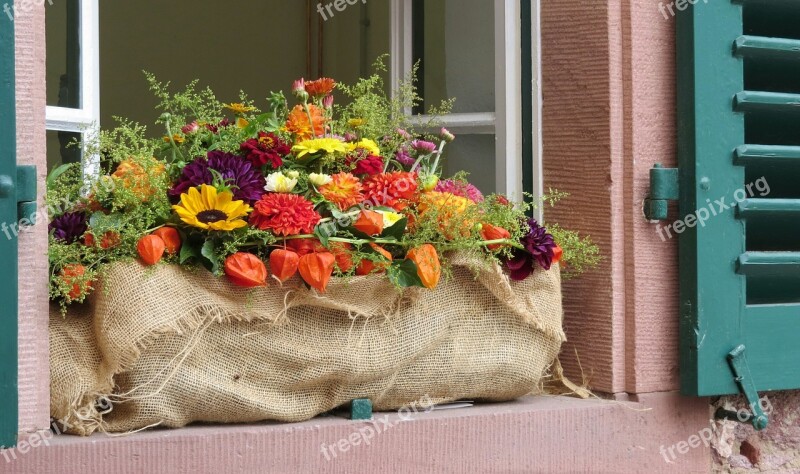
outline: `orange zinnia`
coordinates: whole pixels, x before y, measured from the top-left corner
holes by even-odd
[[[428,218],[434,211],[437,221],[439,229],[447,239],[454,239],[456,233],[460,234],[465,237],[469,235],[474,222],[461,216],[471,207],[475,205],[472,200],[449,193],[432,191],[421,194],[418,209],[420,213],[420,218]]]
[[[364,196],[361,194],[362,186],[359,180],[355,176],[350,173],[339,173],[332,176],[331,182],[319,188],[320,194],[328,201],[334,204],[342,210],[346,210],[364,200]]]
[[[325,131],[326,119],[322,109],[314,105],[308,105],[308,114],[302,105],[298,105],[293,108],[288,117],[286,124],[286,129],[290,132],[296,135],[299,141],[323,135]],[[313,122],[313,131],[311,124],[309,124],[309,113]]]
[[[330,78],[324,78],[324,77],[314,81],[310,81],[305,83],[305,89],[307,93],[313,97],[323,97],[329,95],[333,90],[336,84],[334,80]]]

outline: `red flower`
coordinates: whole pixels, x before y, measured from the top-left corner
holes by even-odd
[[[244,152],[245,156],[255,167],[260,168],[269,163],[274,170],[282,166],[284,157],[290,154],[291,150],[290,146],[273,133],[258,132],[258,139],[250,139],[240,145],[240,150]]]
[[[369,177],[365,179],[363,186],[366,199],[376,206],[388,206],[398,210],[403,210],[407,205],[407,201],[414,201],[417,196],[418,185],[415,173],[397,171],[397,172],[377,174]]]
[[[360,175],[375,175],[380,173],[383,171],[384,165],[383,158],[375,155],[370,155],[356,162],[353,172],[353,174]]]
[[[278,235],[287,236],[313,232],[314,228],[319,222],[321,217],[314,209],[314,205],[303,197],[295,194],[281,193],[270,193],[264,195],[261,200],[257,201],[250,216],[250,223],[261,230],[269,230]]]

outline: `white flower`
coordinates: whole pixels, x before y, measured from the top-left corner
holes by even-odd
[[[300,175],[300,173],[299,172],[295,170],[291,170],[286,173],[286,177],[287,176],[292,179],[297,179]]]
[[[326,174],[310,173],[309,176],[309,182],[318,187],[328,184],[332,181],[332,177]]]
[[[293,190],[297,183],[297,179],[290,178],[286,176],[281,172],[276,172],[270,174],[267,176],[265,190],[271,192],[289,193]]]
[[[392,226],[404,217],[400,214],[395,212],[379,210],[374,211],[382,215],[383,219],[383,224],[384,230]]]

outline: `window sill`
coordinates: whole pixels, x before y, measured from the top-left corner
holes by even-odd
[[[705,472],[710,464],[708,449],[694,449],[668,465],[659,453],[660,445],[670,446],[707,426],[707,403],[698,399],[685,399],[673,393],[643,395],[639,402],[621,402],[549,396],[524,398],[518,401],[414,414],[404,422],[397,413],[376,413],[373,421],[352,421],[339,417],[322,417],[296,424],[270,423],[247,425],[204,425],[175,430],[154,430],[121,437],[110,437],[100,434],[86,438],[59,436],[49,440],[49,445],[31,449],[5,464],[17,473],[72,472],[79,470],[84,474],[112,472],[116,474],[147,472],[360,472],[380,467],[391,472],[513,472],[620,471],[624,465],[648,466],[648,472],[671,471],[678,467],[684,472]]]

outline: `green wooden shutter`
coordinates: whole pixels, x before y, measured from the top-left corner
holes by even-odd
[[[0,314],[0,400],[2,404],[0,408],[0,446],[9,447],[15,445],[18,428],[17,343],[17,312],[18,298],[17,261],[17,240],[11,227],[17,223],[17,206],[18,198],[16,190],[17,173],[16,160],[16,145],[14,73],[15,58],[14,51],[14,23],[3,16],[0,20],[0,225],[4,229],[0,236]]]
[[[701,227],[697,222],[680,235],[681,325],[681,368],[682,392],[692,395],[718,395],[735,393],[748,386],[758,391],[800,388],[800,2],[781,0],[698,0],[677,17],[680,215],[708,216]],[[741,379],[735,380],[731,352],[743,345],[734,355]]]

